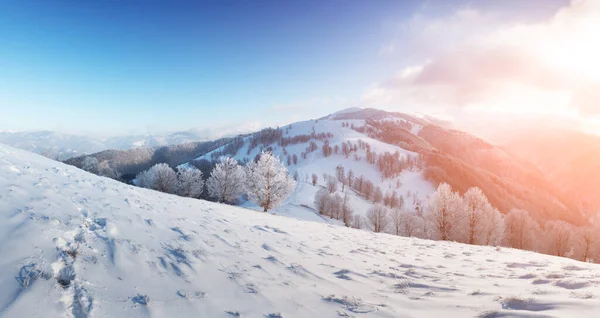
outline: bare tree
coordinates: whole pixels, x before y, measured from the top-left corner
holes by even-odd
[[[521,249],[533,249],[533,238],[539,226],[531,217],[528,212],[524,210],[513,209],[505,216],[505,236],[507,245],[514,248]]]
[[[587,262],[594,262],[594,255],[596,254],[600,230],[600,229],[590,226],[584,226],[586,227],[581,227],[577,230],[578,235],[577,239],[582,261]]]
[[[327,188],[330,193],[334,193],[337,191],[338,183],[336,179],[330,176],[327,179]]]
[[[381,203],[383,200],[383,194],[382,189],[378,186],[377,186],[374,191],[373,194],[373,202],[376,203]]]
[[[345,169],[343,166],[339,165],[336,168],[336,176],[337,180],[341,183],[342,187],[342,192],[344,192],[345,188],[346,177],[345,173]]]
[[[401,231],[401,235],[407,237],[414,237],[419,234],[422,227],[420,224],[424,220],[412,212],[405,212],[400,215]]]
[[[350,198],[348,194],[349,193],[345,193],[343,199],[341,208],[342,216],[342,222],[343,220],[345,226],[348,227],[352,224],[351,223],[353,213],[350,202]]]
[[[394,228],[394,234],[396,235],[400,235],[401,229],[403,212],[398,208],[393,208],[390,213],[390,218],[392,222],[392,224]]]
[[[312,175],[312,179],[311,181],[313,186],[316,186],[318,182],[318,175],[314,173]]]
[[[389,223],[389,218],[387,209],[383,205],[379,204],[376,204],[370,208],[367,212],[366,217],[370,225],[372,230],[377,233],[385,231]]]
[[[558,220],[554,220],[546,222],[544,231],[548,246],[548,253],[557,256],[562,257],[566,255],[572,247],[571,241],[573,232],[572,225],[566,222]]]
[[[327,208],[329,204],[330,196],[329,192],[326,189],[322,188],[317,191],[315,195],[314,202],[316,208],[320,215],[321,214],[325,214]]]
[[[355,214],[353,220],[352,224],[353,228],[358,229],[362,229],[363,227],[363,222],[364,224],[363,218],[361,215],[357,214]]]

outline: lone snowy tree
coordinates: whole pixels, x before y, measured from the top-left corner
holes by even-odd
[[[203,175],[201,171],[192,167],[187,168],[182,168],[178,170],[177,175],[178,182],[176,191],[178,195],[183,196],[195,198],[199,198],[202,193],[204,189],[204,184]]]
[[[438,187],[436,191],[427,202],[426,207],[425,214],[431,229],[436,238],[444,241],[451,240],[459,240],[463,221],[460,217],[463,215],[464,205],[462,199],[458,193],[453,191],[449,184],[441,183]]]
[[[136,183],[138,186],[155,190],[167,193],[175,193],[178,184],[176,172],[165,163],[159,163],[137,175],[136,179]]]
[[[258,161],[249,163],[246,168],[246,183],[249,199],[264,208],[264,213],[273,208],[278,206],[291,195],[296,185],[295,180],[290,176],[286,167],[280,160],[269,152],[262,152]]]
[[[245,191],[245,173],[243,168],[239,165],[235,159],[228,157],[222,157],[219,162],[212,171],[210,176],[207,181],[207,186],[209,195],[215,198],[220,202],[225,202],[230,203]]]

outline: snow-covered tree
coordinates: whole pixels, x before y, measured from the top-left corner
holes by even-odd
[[[341,217],[343,222],[345,226],[349,227],[351,224],[353,213],[350,202],[350,198],[348,194],[349,193],[345,193],[343,199],[341,209],[341,213],[342,213]]]
[[[360,214],[355,214],[352,223],[352,227],[356,229],[362,229],[364,225],[364,220],[363,216],[359,215]]]
[[[216,165],[207,181],[207,187],[209,195],[215,198],[220,202],[232,203],[239,195],[244,194],[245,186],[246,175],[243,169],[234,158],[226,157],[221,157],[220,162]]]
[[[383,200],[383,193],[382,189],[378,186],[377,186],[374,191],[373,194],[373,202],[376,203],[381,203]]]
[[[318,175],[314,173],[313,173],[311,177],[311,182],[313,186],[316,186],[318,182]]]
[[[201,171],[195,168],[191,167],[185,168],[180,168],[177,173],[178,184],[177,185],[177,195],[184,196],[194,198],[199,198],[204,190],[204,184],[203,175]]]
[[[296,185],[294,179],[290,176],[286,167],[280,160],[269,152],[262,152],[258,161],[249,163],[246,168],[246,184],[249,198],[263,208],[265,213],[270,209],[278,206],[291,195]]]
[[[484,218],[493,208],[484,194],[479,187],[472,187],[466,191],[463,197],[463,201],[465,206],[464,210],[467,228],[467,238],[466,243],[471,244],[476,244],[483,232],[482,223]]]
[[[336,168],[336,176],[337,180],[341,183],[342,187],[342,191],[343,193],[345,189],[346,179],[345,169],[342,165],[338,165]]]
[[[464,221],[463,217],[465,207],[462,199],[458,193],[453,191],[449,184],[441,183],[434,194],[428,200],[425,209],[425,214],[434,238],[446,241],[450,240],[455,241],[461,241],[464,231]]]
[[[567,253],[574,247],[572,243],[572,231],[573,233],[572,225],[566,222],[558,220],[552,220],[554,221],[549,221],[545,224],[544,233],[544,237],[546,241],[547,245],[547,250],[548,254],[549,254],[561,257],[566,256]]]
[[[330,193],[334,193],[337,191],[338,187],[338,183],[336,179],[330,176],[329,176],[326,178],[327,182],[327,188],[329,192]]]
[[[394,234],[396,235],[400,235],[401,230],[402,220],[403,211],[399,208],[392,208],[390,212],[390,218],[392,222],[392,224],[394,228]]]
[[[534,237],[538,230],[539,226],[535,220],[531,217],[526,210],[513,209],[505,216],[505,239],[508,246],[513,248],[531,250],[534,246]]]
[[[315,207],[319,213],[320,214],[325,214],[327,208],[329,203],[328,202],[330,198],[330,194],[329,193],[325,188],[321,188],[316,192],[314,200]]]
[[[170,166],[164,163],[160,163],[155,165],[147,170],[137,175],[136,179],[136,183],[138,186],[155,190],[167,193],[175,193],[178,185],[177,174]]]
[[[590,226],[585,226],[577,229],[575,237],[579,252],[581,260],[585,262],[593,262],[596,255],[598,251],[598,244],[600,237],[600,229]]]
[[[496,246],[500,244],[504,238],[505,226],[504,217],[498,209],[494,208],[487,212],[483,217],[482,226],[482,239],[480,244],[491,246]]]
[[[423,219],[413,213],[404,211],[406,212],[401,213],[400,218],[400,235],[407,237],[415,237],[419,236],[422,226]]]
[[[381,232],[385,231],[388,226],[389,222],[389,217],[388,212],[386,207],[380,204],[374,204],[367,212],[366,217],[369,224],[374,232]]]
[[[86,156],[82,162],[82,169],[89,172],[93,173],[97,173],[98,171],[99,160],[92,156]]]

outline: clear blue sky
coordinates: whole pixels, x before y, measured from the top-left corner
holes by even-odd
[[[17,129],[59,129],[75,132],[89,132],[105,134],[173,130],[251,122],[278,123],[324,114],[341,107],[359,106],[360,96],[368,85],[394,74],[407,61],[403,58],[381,58],[381,46],[394,37],[400,23],[422,12],[432,16],[443,15],[464,6],[475,6],[479,1],[214,1],[211,5],[201,1],[45,1],[0,1],[0,130]],[[510,1],[515,7],[520,1]],[[488,1],[487,6],[499,6]]]

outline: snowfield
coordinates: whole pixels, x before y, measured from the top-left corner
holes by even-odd
[[[291,218],[150,191],[92,175],[75,168],[23,151],[0,145],[0,313],[2,317],[372,317],[597,317],[600,310],[600,266],[523,251],[398,237]]]

